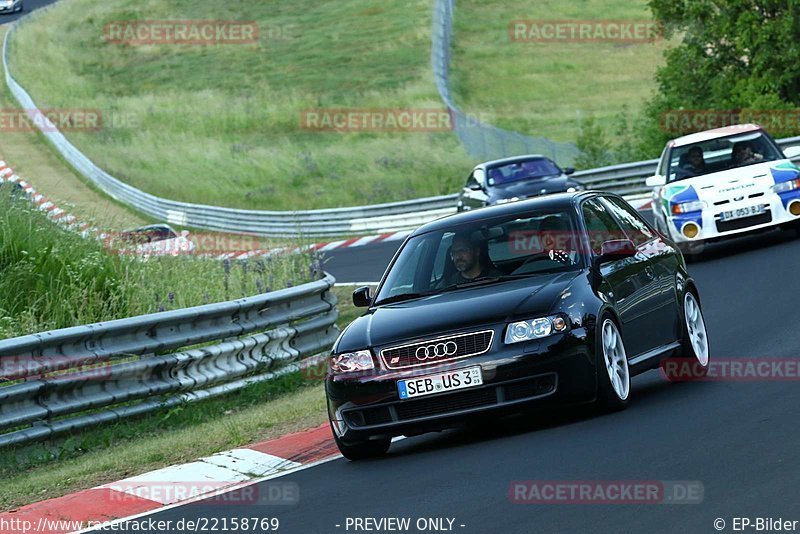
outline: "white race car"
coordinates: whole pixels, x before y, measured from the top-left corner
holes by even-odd
[[[761,127],[751,124],[742,124],[695,133],[670,141],[662,154],[655,175],[647,179],[646,184],[654,188],[652,208],[656,226],[660,232],[670,237],[686,254],[700,253],[705,243],[725,237],[779,225],[800,234],[800,169],[789,160],[800,155],[800,147],[788,147],[785,154]]]

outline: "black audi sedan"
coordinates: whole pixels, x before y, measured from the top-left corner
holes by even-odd
[[[570,167],[563,169],[546,156],[533,154],[506,158],[482,163],[473,168],[457,200],[457,211],[466,211],[487,206],[511,202],[532,197],[556,193],[582,191],[585,186],[570,176],[576,170]]]
[[[345,458],[357,459],[386,454],[392,437],[445,429],[500,414],[548,404],[596,403],[606,409],[621,409],[629,402],[632,376],[657,367],[666,357],[690,364],[701,372],[709,367],[709,346],[697,288],[675,243],[656,232],[625,200],[611,193],[583,192],[552,195],[445,217],[418,228],[401,245],[373,296],[367,286],[353,293],[354,303],[369,309],[344,330],[332,349],[326,383],[329,417],[335,440]]]

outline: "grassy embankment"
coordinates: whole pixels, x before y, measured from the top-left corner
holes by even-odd
[[[147,192],[173,199],[246,208],[282,210],[368,204],[449,193],[460,185],[471,162],[452,133],[412,132],[315,132],[301,127],[301,112],[323,108],[394,109],[443,108],[430,73],[431,4],[426,0],[394,3],[375,0],[348,0],[332,3],[303,0],[288,2],[249,0],[222,2],[214,0],[143,2],[136,0],[71,0],[59,3],[22,28],[15,37],[11,57],[12,71],[40,107],[98,109],[104,116],[101,130],[66,132],[69,138],[104,170]],[[259,43],[199,46],[166,44],[135,46],[112,43],[103,38],[106,24],[119,21],[179,19],[254,20],[260,27]]]
[[[600,21],[647,21],[653,19],[646,0],[585,0],[578,2],[544,0],[534,3],[521,0],[466,0],[458,2],[455,14],[454,52],[451,64],[453,89],[458,103],[468,112],[482,112],[481,118],[499,127],[564,142],[575,142],[579,134],[581,119],[593,116],[612,138],[618,133],[618,117],[626,108],[630,118],[635,116],[656,87],[654,76],[657,67],[663,63],[663,52],[669,43],[662,39],[653,42],[603,43],[587,41],[519,42],[511,41],[508,24],[517,20],[543,21],[547,20]]]

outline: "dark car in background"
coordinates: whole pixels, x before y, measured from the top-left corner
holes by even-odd
[[[569,177],[574,172],[573,168],[562,169],[550,159],[541,155],[524,155],[481,163],[472,170],[457,200],[457,211],[464,211],[553,193],[581,191],[585,189],[581,183]]]
[[[333,347],[326,383],[329,417],[336,444],[347,459],[358,459],[387,453],[392,437],[456,427],[476,419],[550,402],[562,404],[593,403],[615,410],[628,404],[631,376],[658,367],[665,357],[675,357],[702,370],[709,368],[709,346],[696,287],[675,244],[659,234],[624,199],[611,193],[583,192],[552,195],[450,216],[424,225],[409,236],[394,257],[373,297],[368,286],[353,292],[354,303],[369,309],[343,331]]]

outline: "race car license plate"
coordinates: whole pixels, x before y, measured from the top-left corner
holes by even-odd
[[[764,205],[759,205],[755,206],[751,206],[722,212],[720,215],[720,221],[726,221],[758,215],[764,213],[765,209]]]
[[[397,384],[399,395],[401,399],[406,399],[478,386],[483,385],[481,370],[479,366],[448,372],[424,376],[403,380],[399,380]]]

